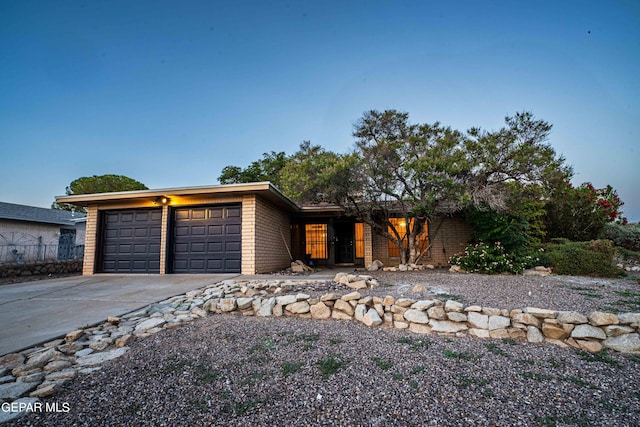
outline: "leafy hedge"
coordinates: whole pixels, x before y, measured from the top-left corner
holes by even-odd
[[[554,274],[600,277],[617,277],[625,274],[623,270],[614,265],[615,248],[610,240],[596,240],[589,242],[573,242],[566,239],[554,239],[552,242],[544,246],[544,251],[540,256],[540,260],[543,265],[552,266]]]
[[[631,251],[640,251],[640,225],[607,224],[601,233],[600,238],[613,241],[614,246],[622,247]]]

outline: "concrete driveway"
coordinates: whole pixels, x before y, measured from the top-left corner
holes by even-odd
[[[237,274],[173,275],[108,275],[82,276],[5,285],[0,286],[0,355],[17,351],[54,339],[82,326],[94,324],[105,320],[109,316],[119,316],[158,301],[215,283],[238,276]]]

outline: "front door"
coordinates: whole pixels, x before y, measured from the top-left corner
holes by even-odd
[[[354,263],[354,224],[347,222],[334,222],[335,238],[335,264],[350,264]]]

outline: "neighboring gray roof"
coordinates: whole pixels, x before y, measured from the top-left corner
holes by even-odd
[[[0,219],[6,219],[32,222],[71,225],[80,221],[85,220],[85,214],[81,213],[62,210],[50,209],[2,202],[1,202],[0,203]]]

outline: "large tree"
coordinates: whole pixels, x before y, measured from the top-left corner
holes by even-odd
[[[430,124],[410,124],[407,113],[390,110],[382,112],[374,110],[367,112],[354,126],[355,148],[352,154],[341,158],[341,165],[330,170],[334,178],[330,187],[333,199],[380,234],[394,243],[398,249],[402,263],[415,263],[428,248],[420,248],[420,239],[426,230],[427,223],[437,212],[450,213],[461,209],[465,202],[464,178],[469,173],[470,167],[464,151],[463,136],[460,132],[436,123]],[[389,218],[402,218],[395,222]]]
[[[83,177],[74,180],[66,188],[66,195],[89,194],[113,192],[125,191],[144,190],[149,188],[140,182],[126,176],[109,174],[99,176]],[[51,209],[72,210],[85,213],[85,207],[64,203],[53,202]]]
[[[429,248],[420,249],[420,241],[428,222],[438,216],[453,214],[471,206],[507,213],[516,187],[521,195],[530,188],[541,189],[550,177],[567,174],[571,171],[563,165],[564,159],[557,156],[551,146],[546,143],[551,125],[526,112],[505,119],[505,128],[489,132],[474,127],[465,134],[439,124],[410,124],[407,113],[391,110],[381,112],[374,110],[365,113],[355,125],[353,134],[356,139],[356,148],[352,154],[343,158],[342,166],[331,170],[334,177],[332,191],[335,200],[397,246],[403,263],[416,263]],[[393,216],[403,218],[400,222],[388,220]],[[437,230],[431,230],[430,235],[436,234]]]

